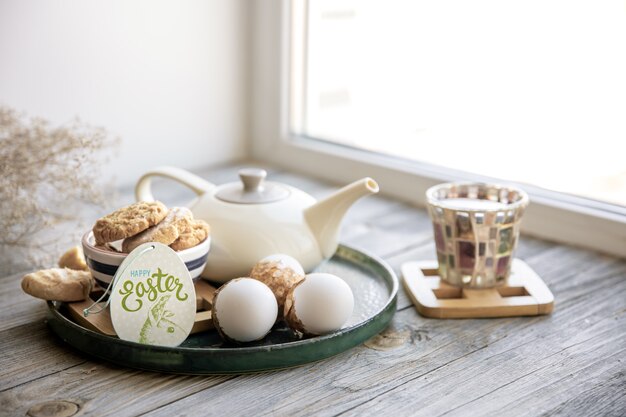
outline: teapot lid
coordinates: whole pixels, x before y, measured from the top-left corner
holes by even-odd
[[[239,170],[240,182],[231,183],[221,186],[215,195],[220,200],[231,203],[244,204],[261,204],[274,202],[285,199],[290,195],[289,189],[282,185],[271,182],[265,182],[264,180],[267,175],[266,171],[262,169],[248,168]]]

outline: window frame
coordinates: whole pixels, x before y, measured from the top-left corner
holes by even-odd
[[[253,158],[298,172],[334,182],[347,182],[366,176],[375,178],[384,194],[424,207],[426,188],[442,182],[468,180],[495,182],[494,179],[451,169],[389,156],[292,133],[290,128],[296,115],[290,114],[290,106],[297,91],[292,91],[292,51],[299,52],[292,39],[291,28],[294,19],[302,18],[307,1],[287,0],[262,0],[253,3],[250,17],[252,68],[250,78],[252,98],[250,105],[250,151]],[[620,206],[525,185],[520,185],[530,194],[531,203],[523,219],[521,230],[524,234],[571,245],[583,247],[626,258],[626,209]],[[305,42],[304,35],[299,35],[294,42]]]

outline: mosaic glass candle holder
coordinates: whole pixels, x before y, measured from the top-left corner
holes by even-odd
[[[514,252],[519,236],[520,221],[529,202],[528,195],[520,189],[510,186],[493,185],[478,183],[447,183],[432,187],[426,191],[429,214],[433,223],[434,233],[440,277],[451,285],[468,288],[488,288],[497,287],[505,284],[509,275]]]

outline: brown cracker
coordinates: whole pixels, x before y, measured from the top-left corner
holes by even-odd
[[[83,252],[81,246],[74,246],[65,252],[60,258],[58,264],[60,268],[69,268],[69,269],[86,271],[89,269],[85,261]]]
[[[179,251],[193,247],[204,241],[209,236],[210,228],[206,222],[202,220],[193,220],[188,227],[183,230],[180,235],[170,246],[173,250]]]
[[[35,297],[46,300],[63,301],[67,302],[78,301],[87,299],[90,292],[94,285],[94,281],[89,271],[79,271],[66,268],[54,268],[52,269],[42,270],[25,275],[22,280],[21,284],[23,291]]]
[[[143,231],[163,220],[167,214],[168,210],[164,204],[158,201],[152,202],[139,202],[120,209],[101,218],[96,222],[93,228],[93,233],[97,245],[101,245],[105,243],[127,238]]]
[[[180,232],[188,229],[193,221],[193,215],[189,209],[182,207],[175,207],[170,210],[164,219],[154,226],[149,228],[138,234],[125,239],[122,244],[122,250],[127,253],[144,243],[151,242],[158,242],[167,245],[169,245],[179,238]]]

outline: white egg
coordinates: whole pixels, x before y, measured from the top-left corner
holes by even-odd
[[[214,298],[212,311],[214,324],[221,336],[228,340],[240,342],[248,342],[261,339],[270,331],[276,320],[278,309],[276,299],[273,293],[266,285],[259,281],[251,278],[240,278],[229,281],[218,289]]]
[[[326,273],[313,273],[308,275],[289,292],[285,306],[285,318],[292,329],[306,334],[319,335],[331,332],[339,329],[348,321],[352,314],[354,306],[354,296],[348,284],[342,278]]]
[[[277,262],[283,266],[291,269],[299,275],[304,276],[305,274],[303,268],[299,262],[294,258],[285,254],[280,253],[276,254],[272,254],[260,260],[259,263],[268,262]]]

